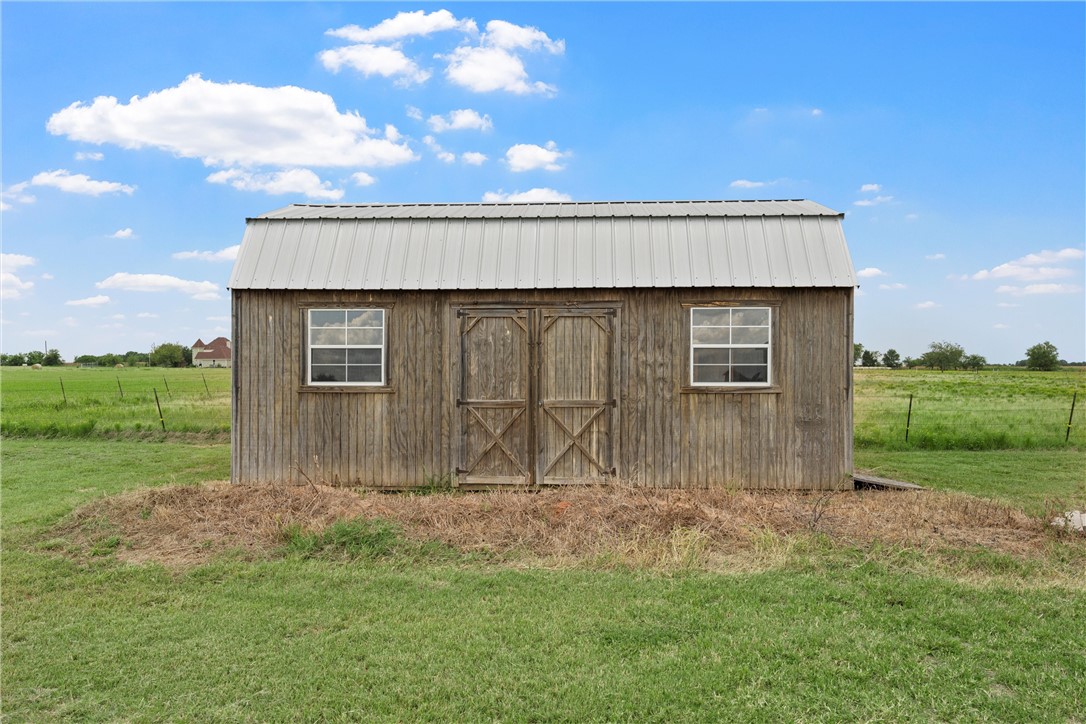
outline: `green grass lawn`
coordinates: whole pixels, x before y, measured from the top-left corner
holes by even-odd
[[[1086,622],[1086,586],[1053,586],[1029,569],[1009,578],[987,576],[980,581],[913,570],[916,556],[843,551],[793,558],[772,570],[750,573],[514,568],[468,558],[323,560],[286,554],[257,562],[226,559],[187,570],[121,564],[108,554],[73,561],[56,554],[47,529],[79,503],[132,488],[224,478],[228,471],[228,445],[89,439],[21,439],[3,443],[3,710],[7,721],[78,720],[520,720],[651,721],[913,719],[1075,720],[1086,705],[1086,653],[1077,634]]]

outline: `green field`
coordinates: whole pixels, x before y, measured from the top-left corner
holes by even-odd
[[[431,557],[400,553],[321,556],[288,530],[281,549],[256,559],[232,554],[189,568],[125,564],[114,553],[127,544],[100,520],[103,546],[79,551],[54,527],[79,506],[123,491],[224,479],[229,475],[228,372],[208,371],[209,399],[196,369],[165,372],[172,396],[162,410],[180,429],[163,435],[144,414],[148,392],[162,383],[162,370],[63,370],[3,372],[2,522],[2,714],[5,721],[316,720],[355,721],[514,721],[929,720],[1078,721],[1086,707],[1086,653],[1078,633],[1086,628],[1086,540],[1052,535],[1041,552],[1015,555],[964,546],[929,550],[831,542],[799,531],[790,543],[766,539],[784,552],[756,570],[724,567],[663,569],[582,563],[545,565],[447,551]],[[1031,442],[1025,449],[980,450],[905,448],[886,442],[857,449],[857,464],[890,476],[1009,502],[1037,516],[1055,499],[1086,509],[1086,459],[1080,446]],[[972,393],[958,408],[995,404],[996,390],[949,382],[938,389],[939,373],[860,371],[856,407],[915,385],[914,394],[952,401],[954,389]],[[1022,377],[1058,402],[1075,374]],[[98,421],[84,432],[65,416],[76,409]],[[56,404],[63,378],[71,407]],[[126,402],[110,395],[119,375]]]
[[[162,432],[163,420],[168,433],[195,433],[225,437],[230,425],[230,369],[98,368],[56,367],[33,370],[29,368],[0,367],[0,395],[4,404],[0,430],[5,437],[43,436],[57,437],[113,436]],[[155,400],[156,391],[162,412],[161,422]]]

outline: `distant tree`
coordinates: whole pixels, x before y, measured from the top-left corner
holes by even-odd
[[[929,346],[929,351],[923,354],[920,359],[923,365],[943,371],[950,369],[959,369],[962,365],[962,360],[965,354],[963,347],[951,342],[933,342]]]
[[[42,364],[44,359],[45,353],[36,350],[26,353],[26,364],[32,365],[35,364]]]
[[[874,350],[863,350],[861,357],[861,366],[866,367],[874,367],[879,366],[879,352]]]
[[[902,364],[908,369],[914,369],[922,364],[921,360],[908,356],[902,360]]]
[[[1045,371],[1053,371],[1059,369],[1059,361],[1058,350],[1052,343],[1045,341],[1029,348],[1026,352],[1027,357],[1025,366],[1029,369]]]
[[[183,346],[177,343],[166,343],[155,346],[152,350],[149,356],[150,365],[162,367],[182,367],[186,365],[186,350],[188,353],[188,359],[191,360],[191,349]]]
[[[864,349],[863,345],[859,343],[854,343],[853,348],[853,364],[855,365],[860,362]]]
[[[979,371],[987,365],[987,361],[984,356],[976,354],[971,354],[963,357],[962,362],[962,366],[967,369],[972,370]]]
[[[149,364],[149,354],[145,352],[127,351],[122,360],[125,365],[130,367],[139,364]]]
[[[891,348],[886,351],[882,357],[882,362],[885,367],[892,369],[896,369],[902,366],[902,362],[899,354],[895,349]]]
[[[59,366],[63,364],[63,359],[57,349],[50,349],[44,354],[42,362],[43,366]]]
[[[27,364],[26,359],[26,355],[22,353],[9,354],[0,355],[0,363],[4,366],[20,366]]]

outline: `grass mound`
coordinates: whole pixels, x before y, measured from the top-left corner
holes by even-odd
[[[908,551],[938,555],[958,569],[1014,569],[1021,561],[1048,559],[1058,535],[1042,518],[996,502],[959,494],[927,492],[845,492],[829,494],[798,494],[734,491],[665,491],[619,486],[463,495],[455,493],[424,495],[384,494],[323,486],[236,486],[224,483],[143,490],[97,501],[79,509],[51,533],[79,556],[109,555],[131,562],[153,561],[182,566],[202,563],[231,550],[255,557],[282,554],[311,558],[360,559],[467,554],[512,562],[551,565],[619,565],[665,569],[743,569],[776,567],[799,553],[824,554],[834,551]],[[1074,540],[1058,558],[1086,564],[1086,541]]]

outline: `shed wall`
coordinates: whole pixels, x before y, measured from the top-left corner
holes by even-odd
[[[234,383],[232,478],[239,483],[326,481],[386,488],[414,487],[457,468],[461,419],[456,404],[460,374],[456,307],[474,304],[522,304],[611,303],[620,309],[616,356],[618,387],[614,462],[619,478],[646,486],[680,488],[731,486],[748,488],[833,489],[849,486],[852,469],[852,289],[633,289],[488,292],[233,291]],[[767,391],[722,393],[689,390],[687,306],[711,302],[762,302],[775,304],[773,388]],[[304,387],[304,308],[331,304],[381,304],[390,307],[388,334],[389,392]]]

